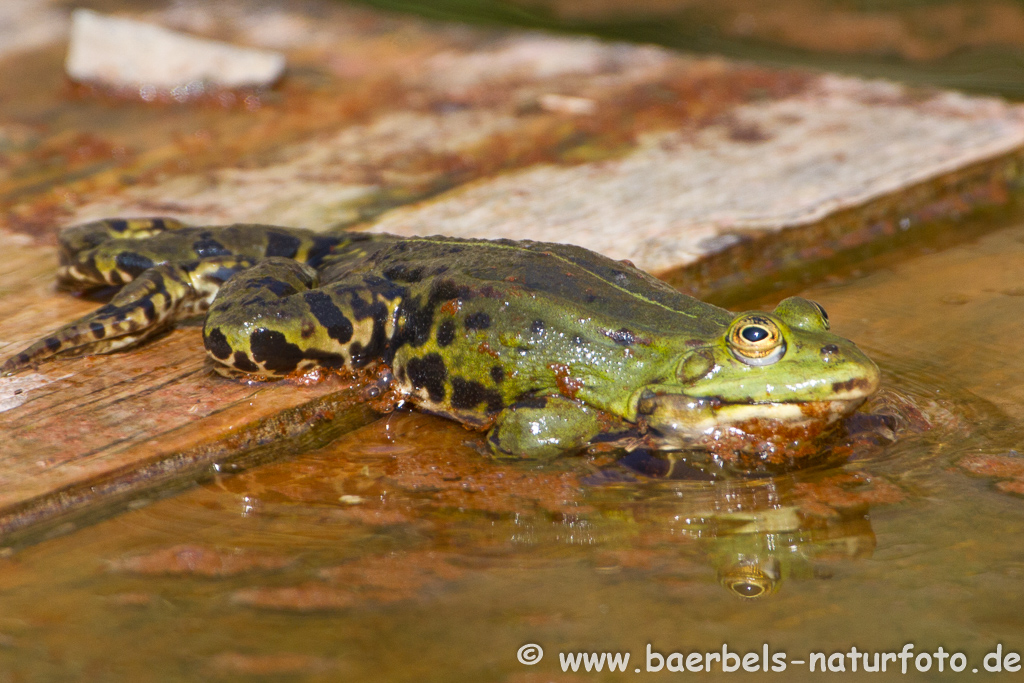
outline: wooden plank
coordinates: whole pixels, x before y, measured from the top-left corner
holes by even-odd
[[[183,326],[131,353],[54,361],[34,371],[0,380],[0,482],[0,536],[7,543],[20,542],[91,516],[109,514],[141,497],[150,497],[252,463],[292,453],[374,420],[377,415],[359,399],[360,387],[334,378],[310,385],[232,381],[215,374],[205,361],[199,326]],[[11,256],[12,269],[0,276],[0,287],[8,293],[0,299],[0,337],[25,341],[37,331],[96,306],[52,290],[53,249],[15,246],[2,250]],[[25,291],[15,292],[20,277],[30,285]],[[43,318],[42,325],[27,322],[33,315]]]

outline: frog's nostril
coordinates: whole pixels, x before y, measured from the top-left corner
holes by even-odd
[[[839,352],[839,347],[835,344],[829,344],[822,347],[820,351],[822,355],[830,355],[835,354]]]

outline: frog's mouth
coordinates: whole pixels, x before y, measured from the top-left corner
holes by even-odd
[[[828,431],[841,419],[858,408],[870,393],[855,396],[817,401],[791,402],[728,403],[715,399],[697,399],[680,395],[662,395],[649,402],[646,418],[655,445],[662,450],[696,449],[709,450],[726,457],[734,453],[754,454],[763,459],[769,459],[786,450],[791,458],[805,455],[819,436]]]

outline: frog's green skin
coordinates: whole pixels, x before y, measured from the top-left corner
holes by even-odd
[[[878,368],[849,341],[829,333],[823,309],[807,300],[790,298],[771,313],[734,314],[687,296],[634,267],[571,245],[356,233],[330,235],[270,226],[186,227],[170,219],[106,220],[65,230],[61,236],[61,283],[72,290],[125,285],[109,304],[37,342],[0,366],[0,374],[10,374],[48,356],[107,352],[130,346],[183,318],[208,309],[203,335],[209,356],[231,369],[266,378],[325,368],[358,370],[379,362],[391,366],[398,394],[422,408],[485,430],[495,453],[546,458],[628,432],[651,432],[666,449],[693,446],[708,429],[758,418],[784,423],[829,422],[855,409],[878,385]],[[779,341],[767,358],[746,358],[736,335],[750,326],[773,329]]]

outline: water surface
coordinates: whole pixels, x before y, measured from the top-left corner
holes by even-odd
[[[455,424],[415,413],[397,413],[319,450],[217,482],[0,558],[0,680],[218,680],[559,681],[641,679],[684,675],[646,672],[646,645],[664,654],[695,651],[786,652],[787,662],[818,652],[897,652],[910,642],[920,652],[963,652],[973,669],[992,648],[1024,652],[1024,614],[1015,600],[1024,588],[1024,521],[1022,431],[1020,311],[1024,301],[1024,228],[1016,227],[804,292],[827,307],[837,332],[856,340],[883,367],[885,390],[872,411],[889,416],[841,462],[780,477],[712,482],[644,478],[603,455],[566,459],[545,467],[496,463],[478,454],[479,436]],[[627,673],[562,673],[558,654],[585,651],[631,653]],[[547,654],[536,666],[521,665],[515,655],[527,643],[539,643]],[[740,597],[751,585],[735,578],[756,575],[769,590],[758,599]],[[805,665],[789,664],[785,680],[817,680]],[[916,673],[912,666],[905,680],[935,680],[936,672]]]

